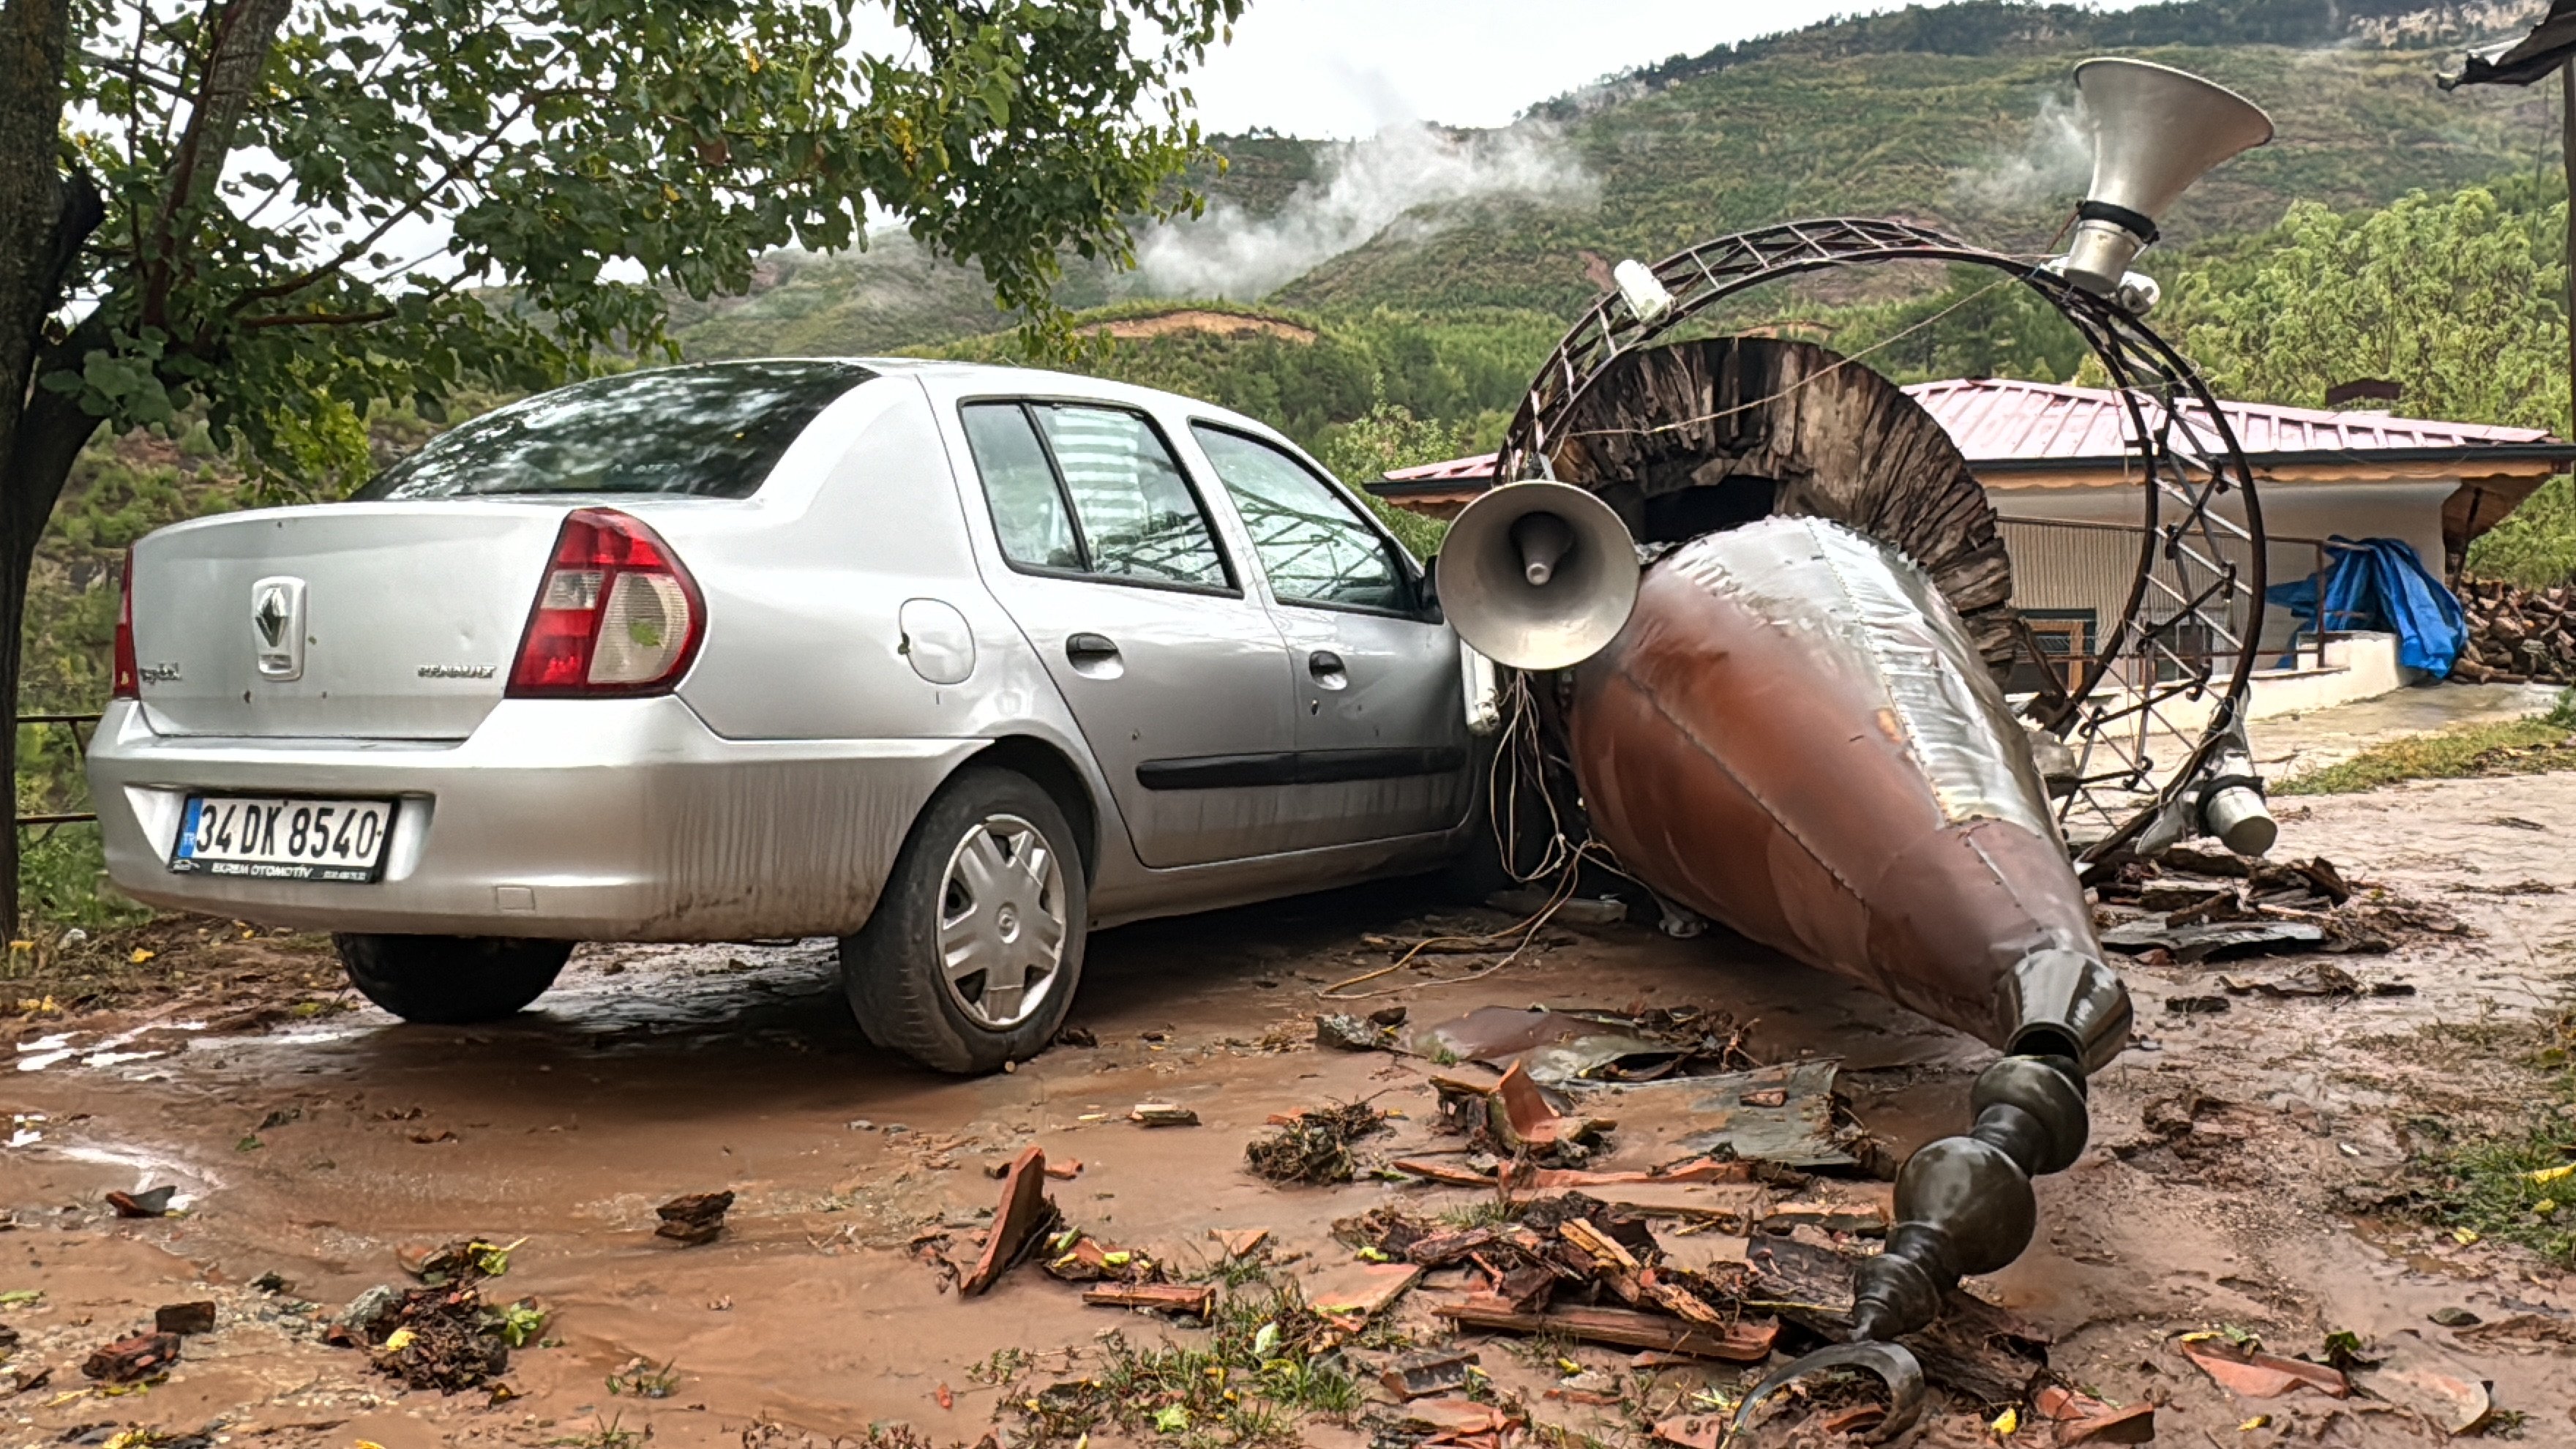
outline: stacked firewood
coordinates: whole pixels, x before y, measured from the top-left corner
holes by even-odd
[[[2576,601],[2567,585],[2535,590],[2499,581],[2462,578],[2457,591],[2467,624],[2467,641],[2450,677],[2478,683],[2576,683]]]

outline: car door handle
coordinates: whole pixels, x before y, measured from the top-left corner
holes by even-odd
[[[1064,650],[1074,671],[1084,677],[1097,680],[1114,680],[1123,676],[1124,666],[1120,650],[1113,640],[1098,633],[1080,632],[1068,636]]]
[[[1327,689],[1340,689],[1346,687],[1348,678],[1343,660],[1338,654],[1327,650],[1317,650],[1309,653],[1308,664],[1310,674],[1318,684]]]

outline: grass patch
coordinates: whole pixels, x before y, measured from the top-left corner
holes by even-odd
[[[2395,740],[2372,746],[2349,759],[2271,783],[2268,793],[2277,796],[2354,793],[2413,779],[2442,779],[2534,773],[2576,768],[2576,714],[2563,696],[2557,710],[2519,720],[2456,727],[2440,733]]]
[[[2576,1053],[2576,1006],[2543,1018],[2543,1043],[2527,1060],[2548,1075],[2545,1086],[2531,1094],[2519,1120],[2501,1132],[2457,1138],[2424,1155],[2419,1164],[2429,1183],[2430,1216],[2441,1225],[2523,1245],[2561,1268],[2576,1267],[2576,1171],[2566,1171],[2576,1160],[2576,1067],[2571,1067],[2571,1053]]]
[[[1035,1443],[1075,1443],[1105,1425],[1187,1449],[1250,1445],[1294,1446],[1306,1442],[1300,1426],[1311,1417],[1347,1423],[1362,1405],[1362,1389],[1339,1348],[1343,1337],[1303,1303],[1293,1286],[1265,1284],[1251,1291],[1225,1294],[1202,1341],[1135,1346],[1115,1331],[1101,1336],[1098,1366],[1085,1377],[1053,1383],[1017,1401]],[[1385,1331],[1373,1325],[1360,1342],[1389,1347],[1374,1340]]]

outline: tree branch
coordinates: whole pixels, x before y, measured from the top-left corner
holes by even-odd
[[[241,320],[238,324],[244,331],[288,327],[314,327],[360,325],[389,319],[396,314],[395,309],[386,307],[355,313],[333,313],[311,312],[269,315]]]
[[[430,198],[466,179],[467,170],[504,137],[508,129],[529,112],[549,92],[532,92],[521,100],[520,106],[461,156],[450,158],[444,174],[436,181],[419,189],[416,195],[388,214],[373,230],[345,245],[331,260],[282,281],[247,290],[233,304],[234,313],[255,302],[285,298],[344,270],[348,264],[366,253],[401,221],[425,209]]]
[[[175,280],[178,231],[182,218],[206,202],[234,144],[234,135],[257,87],[276,36],[290,9],[290,0],[229,0],[213,20],[213,34],[195,101],[173,165],[170,186],[152,230],[142,317],[153,326],[166,325],[168,300]]]
[[[75,459],[103,420],[82,408],[76,396],[42,386],[43,377],[52,372],[78,369],[91,352],[108,348],[113,341],[101,306],[62,340],[39,349],[30,370],[34,382],[18,426],[14,449],[6,461],[10,487],[0,499],[11,541],[31,553],[55,505]]]

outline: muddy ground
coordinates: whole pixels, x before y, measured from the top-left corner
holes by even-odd
[[[1389,958],[1361,936],[1422,929],[1427,887],[1398,883],[1107,933],[1096,939],[1073,1023],[1092,1037],[980,1082],[924,1077],[868,1050],[840,1004],[829,945],[585,949],[539,1009],[498,1028],[408,1028],[312,981],[309,948],[233,936],[198,983],[97,1016],[21,1015],[1,1101],[18,1119],[0,1159],[0,1319],[22,1336],[9,1365],[51,1381],[0,1401],[0,1444],[106,1443],[130,1428],[256,1445],[960,1443],[1027,1440],[1022,1404],[1044,1383],[1098,1371],[1106,1329],[1137,1345],[1194,1334],[1143,1314],[1082,1306],[1076,1290],[1026,1265],[966,1302],[912,1248],[944,1223],[970,1245],[998,1190],[986,1172],[1032,1142],[1081,1171],[1050,1190],[1070,1223],[1189,1271],[1222,1265],[1211,1229],[1269,1228],[1268,1273],[1316,1295],[1360,1268],[1330,1225],[1374,1206],[1473,1211],[1479,1193],[1378,1181],[1278,1188],[1245,1172],[1243,1150],[1274,1112],[1362,1097],[1406,1115],[1362,1150],[1372,1161],[1435,1145],[1429,1061],[1314,1046],[1319,989]],[[2108,1400],[2156,1402],[2159,1444],[2430,1444],[2441,1405],[2382,1380],[2382,1397],[2234,1399],[2181,1355],[2178,1334],[2225,1328],[2301,1354],[2345,1330],[2395,1367],[2493,1383],[2491,1435],[2576,1444],[2576,1281],[2520,1248],[2350,1206],[2399,1181],[2427,1131],[2496,1128],[2535,1106],[2550,1079],[2528,1063],[2576,968],[2576,774],[2416,785],[2287,808],[2279,856],[2329,855],[2349,873],[2453,910],[2474,935],[2410,939],[2394,955],[2337,959],[2363,982],[2405,981],[2416,994],[2339,1000],[2237,996],[2218,1014],[2168,1013],[2166,999],[2211,996],[2216,972],[2285,978],[2298,960],[2129,969],[2140,1039],[2093,1083],[2094,1144],[2075,1169],[2041,1184],[2042,1235],[2020,1263],[1972,1286],[2053,1337],[2054,1371]],[[1375,983],[1422,1024],[1485,1005],[1704,1007],[1747,1023],[1755,1058],[1837,1055],[1855,1116],[1900,1150],[1958,1127],[1982,1047],[1745,944],[1583,926],[1483,981],[1444,985],[1479,962],[1450,956]],[[321,1337],[325,1319],[374,1284],[404,1283],[397,1250],[472,1236],[515,1247],[487,1298],[532,1298],[550,1316],[501,1377],[510,1395],[407,1389]],[[1496,1392],[1521,1399],[1541,1439],[1643,1443],[1643,1425],[1739,1380],[1730,1366],[1632,1372],[1627,1350],[1479,1340]],[[149,1325],[157,1305],[202,1298],[218,1312],[162,1382],[109,1396],[79,1372],[90,1350]],[[1674,1158],[1672,1115],[1643,1087],[1586,1108],[1625,1122],[1603,1167],[1643,1167]],[[653,1236],[656,1203],[719,1188],[739,1195],[721,1238],[690,1248]],[[1397,1304],[1353,1359],[1375,1365],[1401,1340],[1438,1342],[1436,1280]],[[118,1219],[104,1195],[169,1183],[181,1188],[181,1217]],[[1593,1406],[1546,1393],[1575,1368],[1611,1373],[1624,1401]],[[1964,1406],[1934,1417],[1917,1443],[1994,1442]],[[1372,1431],[1321,1413],[1284,1432],[1307,1443],[1362,1444]],[[1198,1126],[1145,1129],[1124,1115],[1147,1099],[1193,1107]],[[2352,730],[2281,725],[2267,748]],[[1101,1441],[1157,1437],[1104,1426]]]

